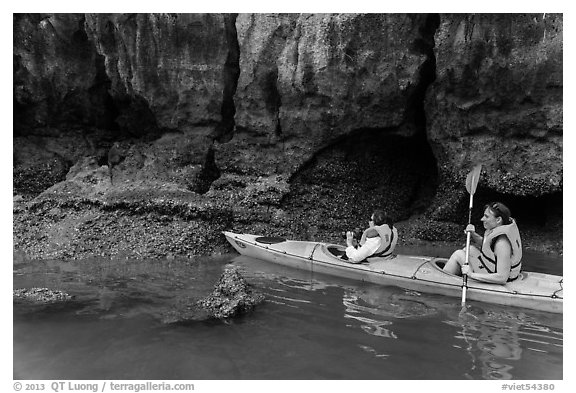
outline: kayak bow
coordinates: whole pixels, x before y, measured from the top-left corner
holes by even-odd
[[[345,246],[320,242],[287,240],[282,238],[223,232],[229,242],[240,254],[282,265],[355,280],[385,285],[393,285],[411,290],[454,297],[461,297],[462,277],[446,273],[442,268],[447,259],[422,256],[400,255],[384,258],[369,258],[367,262],[352,264],[339,257],[344,254]],[[563,313],[563,277],[554,275],[532,272],[522,272],[519,278],[504,285],[483,283],[472,280],[467,286],[467,298],[471,300],[502,305],[519,307],[556,313]]]

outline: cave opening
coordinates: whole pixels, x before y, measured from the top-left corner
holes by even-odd
[[[291,178],[291,193],[283,200],[283,207],[296,216],[302,215],[302,221],[307,221],[306,225],[316,225],[322,228],[365,226],[372,211],[378,208],[383,209],[395,222],[407,219],[413,215],[423,213],[431,203],[435,195],[438,182],[437,162],[427,141],[418,136],[407,137],[396,134],[391,129],[362,129],[347,135],[321,151]]]

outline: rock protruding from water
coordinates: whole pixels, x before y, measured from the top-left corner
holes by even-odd
[[[211,319],[224,319],[236,317],[249,312],[253,310],[256,305],[261,303],[264,299],[263,295],[252,290],[250,286],[235,267],[225,269],[219,280],[215,285],[212,293],[206,297],[199,300],[195,300],[188,298],[179,300],[177,304],[170,310],[163,315],[162,322],[170,324],[174,323],[179,324],[195,321],[203,321]]]
[[[218,319],[234,317],[250,312],[258,304],[264,302],[264,296],[258,292],[253,292],[250,286],[235,267],[226,269],[215,286],[213,293],[198,302],[201,307],[207,310],[213,317]]]
[[[22,289],[17,289],[13,290],[13,300],[15,301],[24,302],[41,305],[54,304],[66,302],[72,300],[73,296],[61,291],[48,289],[49,288],[26,288]]]

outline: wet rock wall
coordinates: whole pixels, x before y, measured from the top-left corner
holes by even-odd
[[[182,211],[210,206],[225,212],[225,220],[217,225],[189,216],[160,214],[163,220],[173,220],[176,231],[191,220],[196,231],[213,240],[221,228],[331,240],[343,228],[353,226],[375,206],[384,207],[396,221],[415,220],[418,230],[405,229],[404,236],[438,240],[458,236],[468,197],[462,185],[472,162],[485,164],[477,198],[504,200],[520,218],[539,208],[551,212],[532,224],[535,233],[546,227],[561,233],[562,159],[562,16],[546,14],[429,14],[14,14],[14,184],[16,201],[15,248],[40,256],[44,240],[31,239],[27,227],[33,224],[44,229],[63,226],[72,205],[80,223],[88,218],[78,203],[60,203],[61,198],[89,201],[95,206],[114,206],[117,214],[128,213],[144,226],[152,206],[180,206]],[[149,234],[173,252],[185,255],[216,251],[192,236],[185,250],[155,224]],[[114,140],[122,142],[124,161],[114,169],[114,185],[109,183],[106,155]],[[94,242],[84,253],[110,254],[111,245],[77,236],[67,230],[67,244]],[[60,209],[49,224],[29,207],[47,199]],[[122,211],[127,194],[135,202]],[[113,249],[130,254],[129,244]]]
[[[426,111],[429,120],[428,138],[438,160],[440,168],[461,168],[468,163],[484,163],[484,186],[499,193],[521,196],[540,196],[562,192],[562,80],[563,76],[562,57],[562,16],[546,14],[516,14],[464,15],[445,15],[436,34],[437,76],[426,97]],[[455,172],[448,169],[443,169],[444,173]]]

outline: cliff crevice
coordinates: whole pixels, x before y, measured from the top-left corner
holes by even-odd
[[[237,14],[229,14],[224,17],[226,40],[228,47],[228,53],[226,57],[226,61],[224,67],[223,77],[224,83],[221,114],[222,119],[215,129],[215,139],[219,142],[223,143],[228,142],[232,139],[235,126],[235,121],[234,117],[236,113],[234,98],[238,83],[240,72],[239,61],[240,51],[237,34],[236,25]]]

